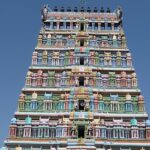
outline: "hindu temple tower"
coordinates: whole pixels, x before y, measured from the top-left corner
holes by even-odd
[[[132,57],[130,51],[127,46],[125,34],[123,29],[122,14],[122,9],[118,8],[112,12],[109,8],[107,10],[94,8],[69,8],[61,7],[59,10],[56,6],[52,11],[46,4],[42,9],[42,26],[38,36],[37,43],[32,56],[32,62],[27,73],[25,85],[21,91],[18,102],[18,107],[11,121],[9,128],[9,135],[4,144],[3,150],[150,150],[150,122],[148,119],[148,115],[145,110],[144,99],[139,88],[136,74],[132,62]]]

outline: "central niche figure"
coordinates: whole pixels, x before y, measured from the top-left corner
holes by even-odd
[[[84,100],[79,100],[79,110],[84,110],[85,104]]]

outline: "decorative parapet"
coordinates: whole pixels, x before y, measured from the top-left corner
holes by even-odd
[[[72,119],[79,120],[92,120],[93,118],[93,113],[91,112],[71,112],[70,115],[70,120],[74,120]]]
[[[73,67],[72,69],[72,73],[80,73],[82,72],[85,73],[83,72],[87,73],[91,73],[92,71],[93,70],[89,67],[79,66],[81,67]]]
[[[96,20],[103,21],[107,21],[105,20],[117,22],[120,19],[117,16],[117,14],[113,12],[114,13],[96,13],[80,12],[62,12],[64,13],[60,12],[49,12],[47,13],[46,11],[48,10],[44,9],[45,10],[45,15],[42,16],[46,18],[45,19],[46,21],[54,19],[53,20],[65,19],[68,20],[66,19],[72,20],[72,19],[76,21],[76,20],[78,21],[80,19],[84,20],[88,20],[92,19],[91,20],[95,18]]]

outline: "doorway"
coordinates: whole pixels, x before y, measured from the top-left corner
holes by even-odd
[[[80,46],[84,46],[84,40],[80,40]]]
[[[85,126],[78,126],[78,138],[84,138],[85,136],[85,132],[84,134],[85,130]]]
[[[80,23],[80,31],[84,31],[84,23]]]
[[[79,86],[84,86],[84,77],[82,76],[80,77],[79,78]]]
[[[84,65],[84,57],[80,57],[80,65]]]

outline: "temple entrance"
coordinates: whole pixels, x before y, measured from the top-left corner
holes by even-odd
[[[80,26],[80,31],[84,31],[84,23],[81,23]]]
[[[79,78],[79,86],[84,86],[84,77],[82,76],[80,77]]]
[[[84,100],[79,100],[79,110],[84,110]]]
[[[78,126],[78,138],[84,138],[85,136],[84,131],[85,133],[85,126]]]
[[[80,40],[80,46],[84,46],[84,40]]]
[[[84,65],[84,57],[80,57],[80,65]]]

